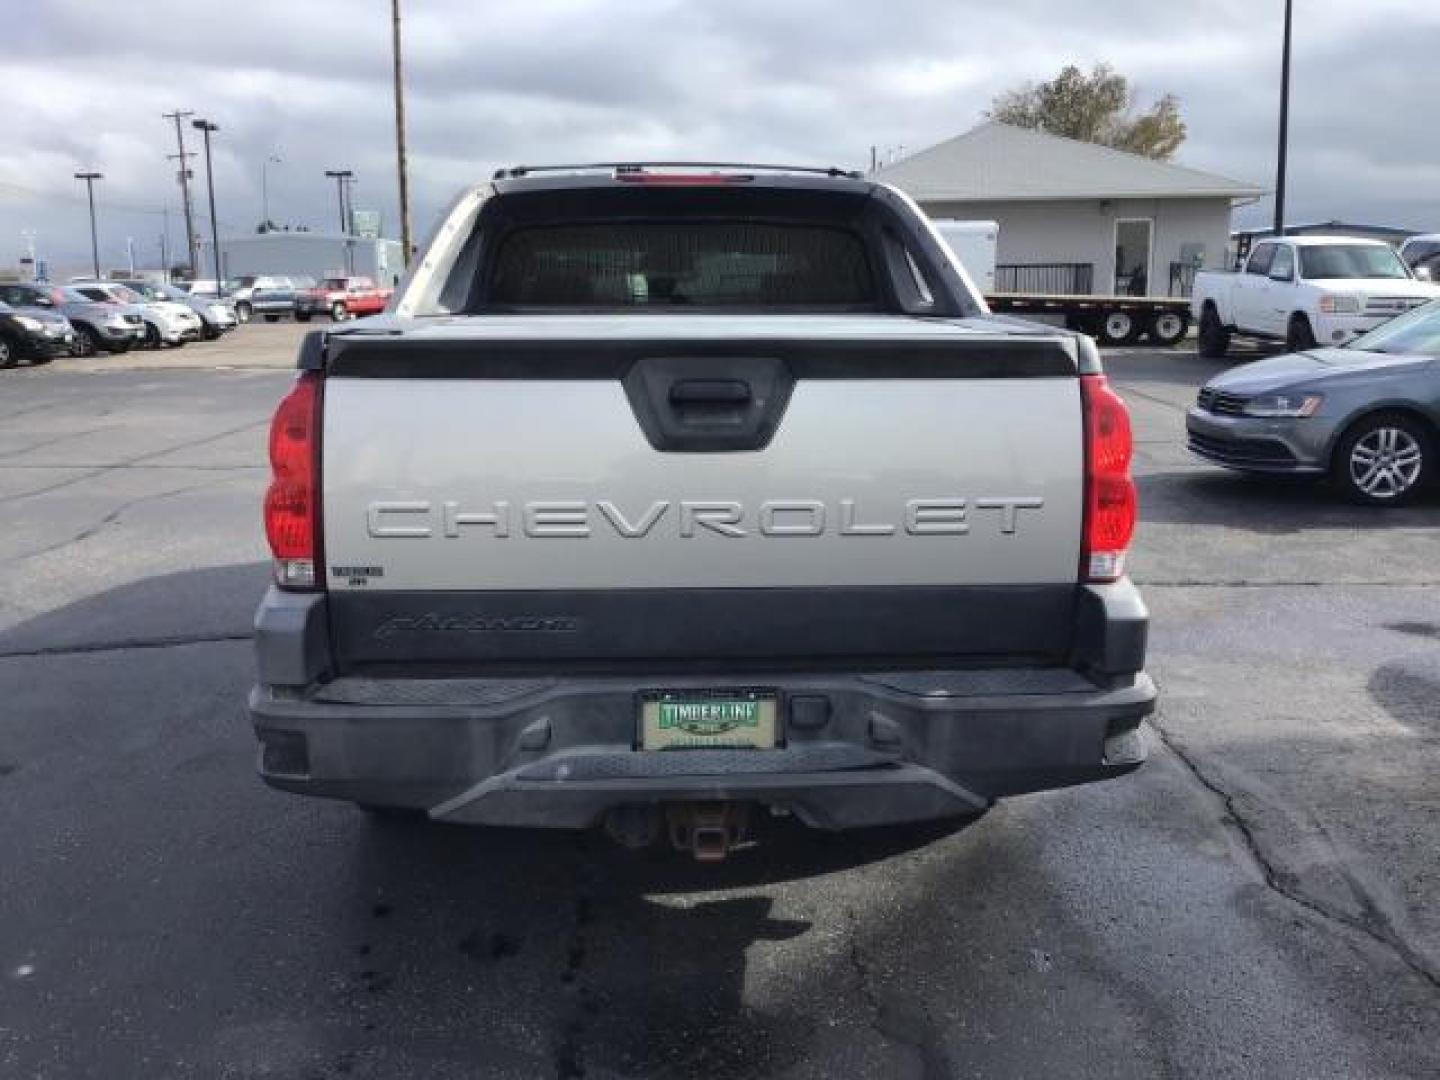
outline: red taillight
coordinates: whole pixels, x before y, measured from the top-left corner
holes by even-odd
[[[617,181],[624,183],[663,186],[705,186],[741,184],[750,182],[754,177],[744,174],[693,174],[630,172],[618,172],[615,177]]]
[[[1127,407],[1102,375],[1081,375],[1080,384],[1085,429],[1085,504],[1080,573],[1083,581],[1100,582],[1115,581],[1125,573],[1125,558],[1134,534],[1138,513],[1138,495],[1130,471],[1133,449],[1132,429]]]
[[[278,406],[272,421],[269,444],[272,478],[265,500],[264,516],[267,537],[275,562],[276,581],[280,587],[293,590],[314,589],[323,583],[316,572],[321,558],[320,483],[320,436],[322,383],[317,372],[304,372]]]

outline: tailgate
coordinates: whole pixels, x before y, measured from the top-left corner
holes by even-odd
[[[516,320],[477,319],[412,338],[331,337],[327,366],[323,460],[326,576],[338,666],[425,662],[443,665],[639,660],[897,660],[1062,657],[1068,648],[1081,533],[1083,460],[1080,403],[1074,361],[1064,340],[983,335],[946,323],[901,318],[745,320],[745,340],[735,340],[735,319],[650,317],[534,320],[549,336],[526,335]]]

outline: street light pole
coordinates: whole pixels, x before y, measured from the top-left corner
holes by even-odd
[[[95,171],[88,172],[75,172],[74,177],[85,181],[87,188],[87,196],[89,208],[89,216],[92,245],[92,262],[93,272],[96,279],[100,279],[100,266],[98,256],[98,245],[94,199],[93,194],[93,184],[96,179],[103,179],[103,174]]]
[[[1285,210],[1288,134],[1293,0],[1285,0],[1280,103],[1274,224],[1273,231],[1276,236],[1285,235]]]
[[[204,141],[209,207],[211,222],[214,270],[217,293],[223,292],[223,277],[221,271],[221,256],[218,241],[218,224],[216,212],[211,145],[211,133],[219,130],[219,126],[205,119],[192,120],[192,126],[203,133]]]
[[[282,159],[278,155],[268,155],[262,163],[262,224],[267,232],[271,226],[268,197],[268,165],[272,163],[282,163]]]
[[[392,16],[392,41],[398,184],[401,224],[403,263],[407,268],[411,257],[412,238],[405,123],[400,0],[391,0]]]
[[[348,186],[354,182],[354,174],[352,170],[326,170],[325,175],[335,180],[337,185],[337,193],[340,221],[340,231],[344,242],[345,258],[345,273],[353,273],[353,256],[350,235],[353,229],[353,223],[348,202]]]

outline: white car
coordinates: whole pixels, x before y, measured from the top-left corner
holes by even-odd
[[[1393,248],[1381,241],[1329,236],[1296,236],[1258,241],[1241,271],[1203,271],[1197,274],[1192,299],[1192,316],[1199,321],[1199,353],[1205,357],[1223,357],[1234,335],[1284,342],[1291,352],[1315,347],[1343,345],[1385,321],[1440,296],[1440,285],[1418,280]]]
[[[200,340],[202,333],[202,321],[199,315],[187,305],[167,300],[151,300],[116,282],[100,281],[89,281],[75,284],[73,288],[87,298],[98,302],[131,305],[136,305],[145,324],[145,345],[155,348],[165,345],[177,347],[191,341]]]
[[[1440,232],[1413,236],[1404,241],[1399,250],[1400,255],[1418,280],[1440,282]]]

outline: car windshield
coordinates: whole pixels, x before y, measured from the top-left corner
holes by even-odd
[[[95,303],[94,298],[83,293],[77,288],[67,286],[56,289],[57,299],[62,302],[73,303]]]
[[[1355,339],[1347,346],[1351,349],[1392,354],[1407,354],[1440,356],[1440,301],[1433,301],[1386,323]]]
[[[147,298],[128,286],[114,285],[109,288],[109,293],[115,300],[125,303],[144,303]]]
[[[346,288],[346,279],[340,278],[327,278],[322,283],[324,288],[330,290],[342,290]]]
[[[0,287],[0,299],[8,304],[21,307],[44,306],[45,302],[35,290],[29,287],[21,285],[6,285]]]
[[[1380,245],[1340,244],[1324,244],[1300,247],[1302,276],[1306,279],[1408,279],[1410,275],[1404,263],[1391,247]]]

